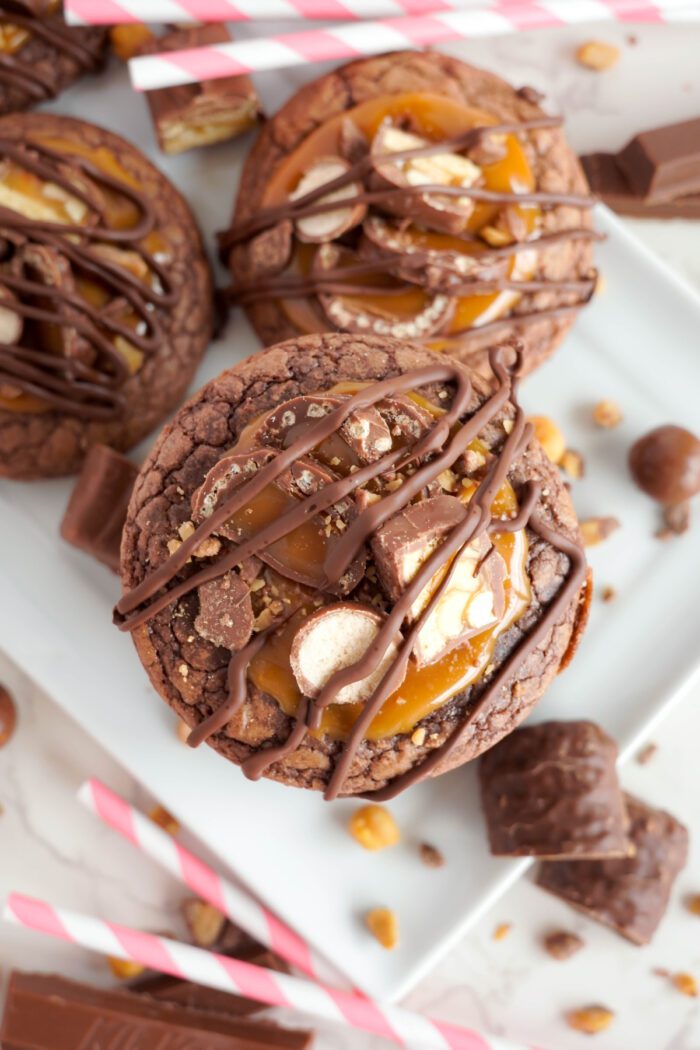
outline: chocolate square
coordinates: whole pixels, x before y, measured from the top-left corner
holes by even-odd
[[[90,449],[72,492],[60,528],[61,536],[66,542],[92,556],[116,572],[119,570],[121,537],[131,493],[138,473],[138,467],[121,454],[104,445],[95,445]]]
[[[482,802],[487,824],[491,851],[495,855],[552,858],[580,858],[625,857],[630,851],[627,814],[616,771],[617,748],[613,740],[593,723],[584,721],[561,722],[552,721],[518,729],[481,757],[479,768]]]
[[[610,927],[637,945],[648,944],[665,914],[674,881],[686,863],[688,847],[688,830],[674,817],[665,811],[653,808],[633,796],[625,795],[630,821],[630,837],[635,849],[634,856],[619,860],[580,861],[542,864],[536,883],[592,918]]]

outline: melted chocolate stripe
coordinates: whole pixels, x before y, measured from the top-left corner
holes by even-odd
[[[53,81],[31,66],[19,61],[15,56],[0,53],[0,80],[27,93],[38,101],[53,97],[55,90]]]
[[[80,37],[59,19],[50,20],[47,25],[39,19],[12,13],[8,21],[30,32],[35,36],[40,37],[53,46],[68,53],[78,64],[86,68],[96,68],[101,60],[99,55],[82,43]]]
[[[78,67],[80,71],[95,71],[101,63],[101,55],[99,49],[92,50],[83,44],[76,33],[64,25],[59,18],[52,18],[48,25],[36,18],[32,18],[13,13],[0,20],[0,24],[13,25],[26,30],[32,36],[42,39],[54,49],[67,55]],[[0,80],[19,88],[38,100],[51,98],[56,95],[56,80],[39,68],[36,62],[31,63],[22,57],[22,51],[30,41],[31,37],[14,53],[0,55]]]
[[[259,210],[256,215],[233,226],[219,235],[220,247],[224,250],[272,226],[281,219],[319,214],[321,212],[308,210],[320,198],[361,179],[373,171],[375,158],[369,154],[351,166],[346,172],[291,201]],[[520,123],[508,123],[475,127],[455,138],[405,150],[392,152],[389,156],[394,160],[401,161],[448,152],[460,152],[477,144],[485,134],[505,134],[560,126],[564,120],[559,117],[544,117]],[[337,200],[333,207],[323,206],[322,211],[337,210],[338,204]],[[346,199],[351,204],[365,198],[358,196]],[[432,187],[418,187],[419,192],[429,192]],[[439,186],[437,192],[443,192],[447,187]],[[514,194],[509,194],[506,199],[511,200]],[[413,188],[407,187],[410,193]]]
[[[467,373],[458,362],[446,362],[428,366],[403,375],[389,378],[362,389],[307,429],[298,439],[255,473],[248,481],[222,503],[168,559],[121,599],[115,607],[116,624],[123,630],[134,629],[128,614],[135,612],[142,603],[150,599],[182,569],[199,545],[239,509],[260,494],[267,485],[275,480],[299,458],[332,435],[354,410],[373,406],[378,401],[431,383],[452,381],[458,384],[458,398],[462,397],[462,390],[472,388]],[[441,434],[458,419],[452,407],[437,424]]]
[[[165,335],[156,308],[173,305],[176,297],[163,266],[141,247],[140,241],[152,231],[156,219],[146,196],[77,154],[64,154],[34,141],[22,143],[0,138],[0,155],[46,182],[59,186],[99,218],[82,226],[35,220],[0,205],[0,233],[7,231],[6,250],[21,250],[23,241],[45,246],[65,258],[73,269],[99,282],[106,290],[109,300],[101,307],[94,306],[77,291],[12,273],[10,261],[0,273],[0,286],[18,295],[2,296],[2,305],[22,317],[75,331],[89,344],[95,355],[94,367],[81,370],[75,360],[21,346],[0,346],[0,374],[9,377],[13,385],[57,409],[87,419],[112,419],[125,409],[124,397],[105,393],[104,386],[120,387],[132,374],[123,354],[115,346],[113,340],[120,337],[145,355],[161,348]],[[115,231],[105,225],[105,210],[76,179],[81,178],[121,195],[134,206],[139,217],[135,226]],[[157,287],[153,287],[116,262],[100,255],[97,246],[100,242],[120,244],[139,256]],[[130,310],[137,319],[133,327],[119,318]],[[51,303],[49,307],[34,305],[32,300]],[[61,370],[61,379],[51,374]]]

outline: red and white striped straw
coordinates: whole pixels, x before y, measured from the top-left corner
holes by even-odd
[[[74,943],[100,953],[136,962],[149,968],[209,987],[241,995],[271,1006],[292,1008],[309,1015],[381,1036],[401,1045],[432,1050],[525,1050],[506,1040],[482,1034],[407,1011],[397,1006],[381,1004],[304,980],[168,939],[53,906],[45,902],[12,892],[5,905],[4,919],[17,925]]]
[[[550,15],[560,17],[564,21],[589,21],[607,17],[606,11],[619,9],[622,13],[619,17],[642,20],[658,12],[671,10],[675,7],[690,6],[688,0],[677,0],[673,3],[609,0],[541,0],[537,3],[522,4],[515,0],[486,0],[480,5],[477,0],[64,0],[64,11],[67,22],[74,25],[158,22],[241,22],[276,19],[318,19],[348,21],[405,15],[420,16],[479,7],[503,12],[520,7],[538,7],[543,20]],[[565,8],[573,10],[570,18],[566,19]]]
[[[547,28],[599,20],[661,23],[700,20],[700,4],[678,0],[554,0],[504,0],[496,6],[467,10],[438,10],[425,15],[415,15],[323,28],[311,28],[297,32],[133,58],[128,62],[133,86],[139,92],[328,60],[346,60],[398,49],[413,49],[456,40],[512,34],[523,30]],[[95,8],[100,8],[100,0],[94,0]]]
[[[138,849],[159,864],[200,898],[208,902],[254,938],[301,971],[316,979],[342,987],[348,987],[348,981],[293,930],[246,891],[217,873],[151,820],[98,780],[93,778],[82,785],[78,793],[79,800],[104,823],[118,832]]]

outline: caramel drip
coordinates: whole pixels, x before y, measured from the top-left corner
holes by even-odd
[[[43,40],[54,49],[65,54],[73,60],[81,71],[93,71],[98,68],[100,61],[99,51],[91,49],[82,43],[77,34],[64,24],[60,18],[54,18],[45,23],[38,19],[13,13],[1,20],[25,30],[32,35]],[[56,93],[56,83],[54,77],[38,68],[36,63],[30,63],[21,59],[21,47],[18,55],[10,54],[0,54],[0,81],[25,91],[38,101],[54,97]]]
[[[579,280],[558,280],[520,281],[496,277],[470,281],[439,259],[440,252],[408,252],[398,257],[382,258],[332,271],[315,270],[304,276],[283,273],[257,279],[254,283],[234,285],[227,293],[231,303],[248,305],[270,297],[307,298],[325,294],[389,298],[392,294],[401,295],[412,285],[428,288],[424,275],[426,265],[433,264],[455,281],[436,290],[453,298],[512,290],[523,294],[544,291],[577,294],[577,301],[566,306],[567,315],[589,302],[595,289],[596,273]],[[222,254],[283,220],[293,221],[338,210],[339,200],[321,200],[328,195],[362,181],[374,170],[374,159],[368,154],[334,179],[293,200],[261,210],[221,234],[219,238]],[[533,204],[545,209],[565,206],[589,209],[596,201],[589,195],[535,191],[518,193],[481,188],[424,184],[363,190],[342,199],[342,206],[373,205],[434,193],[444,197],[468,198],[485,203]],[[546,117],[531,121],[476,127],[453,139],[391,153],[392,161],[403,161],[444,152],[459,152],[475,146],[484,135],[512,133],[561,126],[561,117]],[[539,250],[559,241],[602,238],[592,230],[577,227],[496,249],[486,250],[478,256],[480,264],[513,256],[524,250]],[[359,287],[343,283],[343,277],[379,275],[384,272],[402,281],[395,289],[364,284]],[[535,311],[538,317],[556,316],[557,306]],[[472,328],[458,335],[463,339],[487,327],[474,324]]]
[[[0,306],[30,320],[76,331],[90,346],[94,359],[89,363],[74,357],[63,356],[20,345],[0,344],[0,378],[5,378],[14,386],[57,409],[84,419],[112,419],[123,411],[124,401],[119,389],[130,375],[126,360],[111,340],[119,336],[143,354],[156,353],[165,338],[157,308],[168,308],[176,300],[165,269],[139,242],[152,231],[156,220],[145,195],[98,168],[89,159],[61,153],[32,141],[28,147],[0,138],[0,154],[44,181],[55,183],[99,217],[97,222],[82,226],[34,220],[8,208],[0,206],[0,234],[8,235],[6,245],[12,249],[13,239],[49,247],[69,261],[74,271],[97,281],[107,292],[108,302],[102,309],[94,306],[78,293],[12,273],[9,265],[0,271],[0,286],[10,294],[0,299]],[[71,167],[98,184],[122,195],[135,206],[140,217],[136,225],[125,230],[107,227],[105,215],[88,193],[68,177]],[[92,249],[98,242],[123,246],[138,254],[159,286],[151,287],[136,276]],[[135,326],[123,323],[110,312],[117,300],[136,317]],[[32,298],[51,305],[33,306]]]
[[[414,463],[420,464],[396,491],[386,494],[359,514],[329,553],[324,566],[325,581],[316,594],[321,594],[341,578],[372,533],[406,506],[429,483],[454,464],[478,434],[506,404],[515,390],[519,356],[507,359],[505,349],[492,351],[491,362],[497,383],[495,391],[466,422],[458,425],[471,400],[472,386],[467,372],[458,362],[446,361],[372,384],[358,391],[312,425],[222,501],[177,551],[122,598],[115,608],[115,623],[123,630],[133,630],[202,584],[216,578],[297,527],[301,521],[338,502],[372,478]],[[339,795],[366,730],[387,698],[399,685],[422,627],[451,583],[461,550],[485,531],[514,531],[532,523],[538,495],[537,486],[527,486],[519,513],[511,520],[492,519],[490,508],[511,467],[531,438],[531,428],[518,406],[513,428],[471,497],[465,518],[424,562],[387,617],[372,645],[357,663],[334,674],[316,700],[304,698],[296,714],[288,740],[258,752],[242,762],[243,771],[250,779],[259,779],[272,764],[297,749],[309,730],[318,729],[323,713],[343,686],[367,678],[379,665],[390,643],[397,637],[415,601],[438,572],[454,560],[424,610],[403,638],[395,659],[368,701],[341,751],[327,788],[327,799]],[[236,545],[222,557],[170,587],[197,547],[299,458],[332,436],[353,411],[375,405],[381,400],[437,382],[457,385],[451,407],[412,445],[395,450],[311,495],[249,540]],[[296,605],[231,657],[227,677],[228,699],[190,733],[190,744],[196,746],[223,728],[247,699],[247,669],[268,638],[300,610]],[[543,638],[582,582],[585,565],[582,549],[539,522],[535,531],[570,558],[570,572],[565,584],[536,629],[538,641]],[[507,678],[501,670],[454,735],[413,773],[420,780],[458,743],[468,724],[484,709]],[[520,665],[512,657],[507,662],[509,675]],[[523,660],[532,648],[523,649]]]

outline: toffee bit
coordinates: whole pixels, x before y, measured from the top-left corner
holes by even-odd
[[[614,45],[601,41],[589,41],[579,46],[576,52],[576,59],[579,65],[596,72],[601,72],[609,69],[616,65],[620,57],[620,50]]]
[[[571,1011],[565,1017],[570,1028],[586,1034],[593,1035],[606,1030],[611,1024],[614,1019],[614,1013],[606,1007],[598,1005],[594,1005]]]
[[[426,866],[434,868],[439,868],[444,866],[446,862],[443,854],[438,848],[428,843],[422,843],[420,846],[420,855],[421,859]]]
[[[396,913],[390,909],[382,907],[377,907],[368,912],[365,918],[366,926],[370,932],[384,949],[391,950],[397,946],[399,939],[399,925]]]
[[[6,745],[10,740],[14,733],[17,720],[16,706],[12,696],[8,690],[4,686],[0,684],[0,748]]]
[[[583,539],[584,546],[589,547],[597,545],[605,540],[620,527],[620,523],[617,518],[611,516],[595,517],[580,521],[580,527]]]
[[[689,912],[694,915],[700,917],[700,893],[689,896],[687,903],[687,907]]]
[[[148,814],[150,820],[172,836],[176,835],[180,828],[179,822],[161,805],[156,805]]]
[[[547,935],[543,940],[543,947],[551,957],[559,961],[563,961],[571,957],[584,947],[584,942],[582,938],[576,934],[568,931],[558,930]]]
[[[663,525],[655,534],[656,538],[663,540],[682,535],[690,529],[691,518],[690,501],[684,501],[677,504],[667,506],[663,508]]]
[[[650,742],[641,748],[636,757],[637,764],[646,765],[654,758],[658,750],[658,745],[652,742]]]
[[[592,417],[595,424],[600,427],[606,429],[612,429],[618,426],[623,420],[623,414],[618,404],[613,399],[603,399],[594,406],[592,413]]]
[[[672,983],[677,990],[684,995],[693,998],[697,998],[699,994],[698,985],[694,976],[688,973],[682,972],[672,975]]]
[[[609,603],[614,601],[617,596],[615,588],[610,585],[605,585],[601,591],[601,597],[604,603]]]
[[[567,449],[562,456],[559,462],[561,469],[570,477],[575,480],[579,480],[585,476],[585,462],[582,454],[572,449]]]
[[[498,941],[504,940],[510,933],[513,927],[511,923],[500,923],[495,929],[493,933],[493,940]]]

